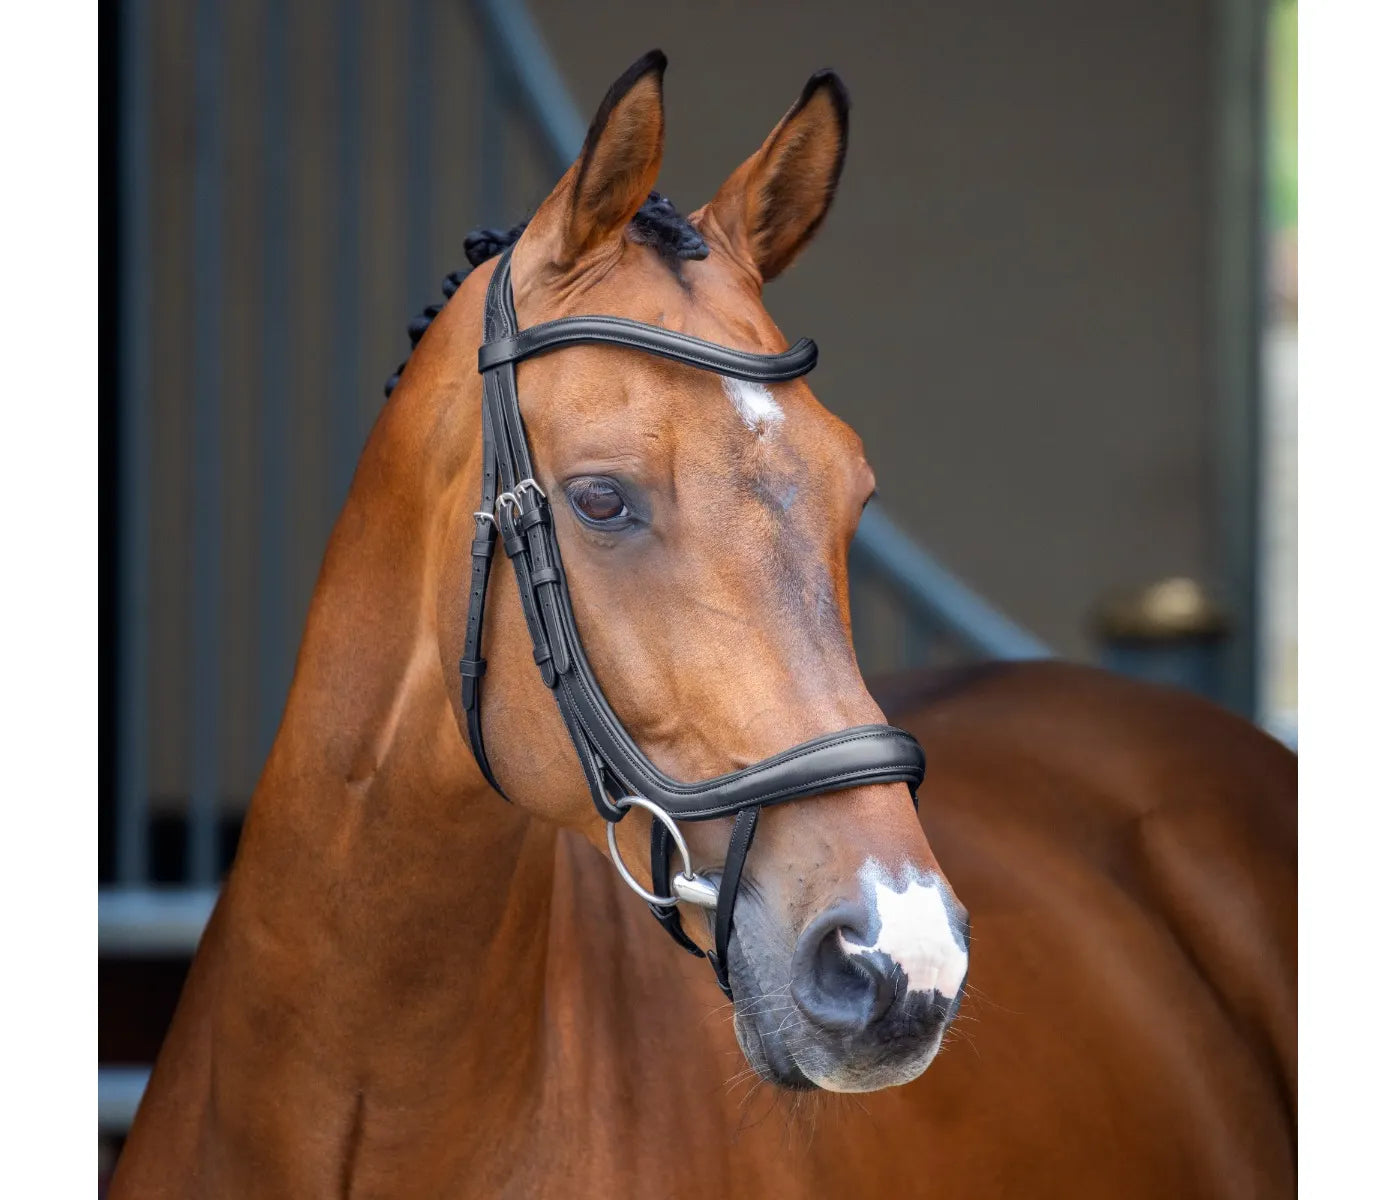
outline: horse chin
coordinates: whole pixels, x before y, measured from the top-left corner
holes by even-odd
[[[794,1059],[780,1033],[773,1030],[761,1030],[758,1021],[749,1021],[738,1016],[734,1023],[738,1043],[750,1066],[762,1080],[779,1088],[792,1091],[815,1091],[818,1085],[806,1076]]]
[[[748,1019],[738,1014],[733,1022],[738,1043],[750,1066],[763,1080],[779,1088],[792,1091],[820,1090],[843,1093],[869,1092],[910,1083],[925,1071],[938,1053],[943,1036],[942,1029],[924,1049],[908,1058],[902,1053],[891,1053],[880,1061],[853,1066],[840,1058],[836,1049],[805,1041],[797,1057],[792,1051],[780,1026],[767,1027],[767,1019],[760,1015]],[[795,1030],[795,1036],[805,1040],[808,1036],[807,1031]]]
[[[852,1069],[835,1062],[830,1062],[826,1071],[811,1063],[807,1065],[815,1085],[822,1090],[844,1093],[869,1092],[903,1085],[912,1082],[926,1070],[938,1052],[943,1035],[942,1030],[926,1048],[909,1058],[898,1056],[885,1061]]]

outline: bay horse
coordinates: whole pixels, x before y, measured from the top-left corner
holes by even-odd
[[[479,666],[468,653],[473,569],[525,554],[509,503],[481,511],[486,390],[479,369],[488,290],[507,268],[520,326],[601,313],[764,357],[792,354],[761,302],[761,285],[787,267],[822,223],[843,166],[849,105],[836,75],[817,73],[762,146],[688,219],[652,197],[663,145],[662,54],[651,52],[612,86],[575,162],[503,256],[466,277],[416,346],[369,439],[324,559],[281,728],[251,803],[235,861],[204,936],[112,1184],[114,1197],[1267,1196],[1293,1193],[1296,1169],[1296,774],[1293,755],[1250,726],[1197,699],[1060,663],[997,665],[901,678],[874,699],[859,674],[849,635],[847,549],[874,481],[855,434],[818,404],[803,378],[754,383],[611,344],[583,344],[516,362],[518,402],[561,559],[541,580],[499,569],[480,610]],[[611,829],[621,865],[656,856],[645,813],[609,824],[543,673],[526,593],[562,567],[580,641],[613,712],[657,770],[678,781],[738,776],[809,740],[883,722],[889,707],[924,750],[916,776],[813,792],[767,810],[736,874],[727,1007],[703,964],[676,951],[605,855]],[[686,879],[720,885],[732,818],[680,822]],[[712,951],[722,923],[697,892],[668,931]],[[472,753],[471,703],[488,758]]]

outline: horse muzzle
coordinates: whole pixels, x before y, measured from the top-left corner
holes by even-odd
[[[968,916],[938,880],[906,881],[900,890],[872,886],[863,900],[838,902],[809,921],[797,938],[784,971],[770,969],[780,954],[776,921],[754,901],[742,905],[732,957],[736,1035],[751,1066],[768,1081],[787,1088],[864,1092],[907,1083],[923,1072],[935,1056],[961,1002],[968,963]]]

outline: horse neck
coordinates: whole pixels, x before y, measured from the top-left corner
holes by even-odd
[[[479,385],[472,365],[479,332],[475,305],[458,306],[453,322],[442,314],[371,434],[328,549],[312,604],[285,718],[251,807],[228,890],[229,918],[258,933],[257,948],[244,938],[240,950],[275,949],[256,966],[259,980],[341,1041],[370,1043],[390,1027],[397,1045],[416,1037],[434,1055],[472,1026],[468,1015],[480,1008],[519,1013],[504,997],[541,994],[555,844],[555,832],[507,805],[484,784],[462,739],[451,705],[455,655],[445,655],[436,598],[453,514],[478,476]]]

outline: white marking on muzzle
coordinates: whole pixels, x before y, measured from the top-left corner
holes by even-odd
[[[783,411],[769,390],[762,384],[722,376],[721,381],[727,395],[748,428],[754,431],[762,431],[784,420]]]
[[[968,955],[952,927],[944,886],[937,876],[912,872],[903,887],[878,861],[868,859],[859,872],[871,922],[878,930],[875,942],[869,946],[847,939],[842,930],[838,933],[842,949],[847,955],[883,953],[906,972],[909,991],[933,991],[951,999],[958,993],[967,971]]]

